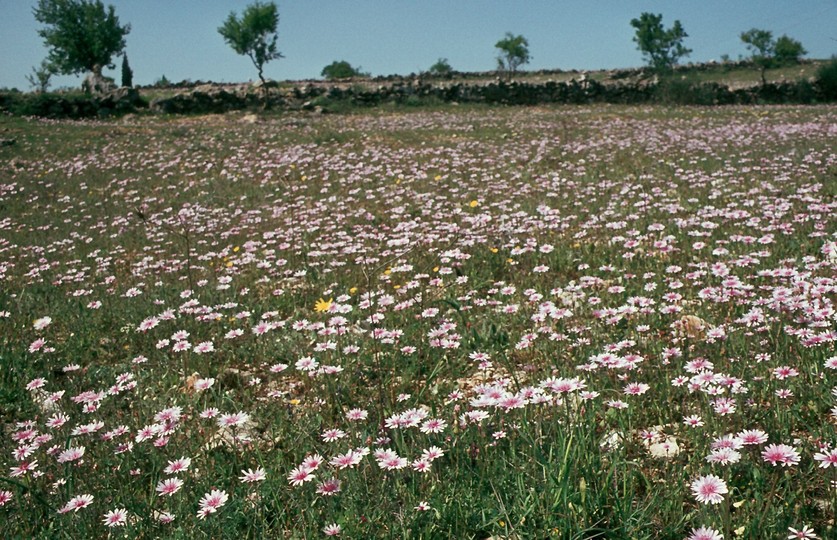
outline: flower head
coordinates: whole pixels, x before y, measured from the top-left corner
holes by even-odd
[[[728,489],[724,480],[712,474],[697,478],[690,486],[697,500],[702,503],[715,504],[722,502],[724,494],[728,493]]]

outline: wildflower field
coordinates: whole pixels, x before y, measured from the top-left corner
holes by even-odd
[[[489,108],[452,107],[334,115],[272,114],[253,124],[236,115],[73,122],[3,118],[0,127],[15,144],[0,148],[0,515],[4,538],[391,538],[732,539],[837,538],[837,144],[837,107],[680,108],[634,107]]]

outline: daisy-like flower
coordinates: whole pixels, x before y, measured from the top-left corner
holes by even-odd
[[[313,454],[305,457],[301,465],[301,467],[313,472],[316,471],[319,467],[324,462],[324,458],[318,454]]]
[[[338,429],[330,429],[323,432],[322,437],[323,441],[328,442],[333,442],[340,439],[345,437],[346,433],[342,430]]]
[[[635,383],[629,383],[623,390],[626,395],[642,395],[650,389],[650,385],[643,383]]]
[[[354,467],[359,464],[363,456],[351,450],[350,450],[343,454],[339,454],[332,458],[329,463],[338,469],[342,469]]]
[[[103,522],[106,526],[111,527],[124,526],[127,522],[127,509],[116,509],[106,513],[103,518]]]
[[[789,534],[787,538],[790,540],[798,539],[799,540],[814,540],[818,538],[813,529],[808,526],[809,525],[804,525],[802,529],[798,530],[792,527],[788,527]]]
[[[412,469],[418,472],[423,473],[429,472],[431,468],[431,464],[428,460],[422,459],[417,459],[412,462]]]
[[[717,504],[723,501],[723,494],[728,493],[728,489],[724,480],[714,475],[709,474],[696,479],[691,485],[693,493],[698,501],[705,504]]]
[[[712,463],[717,463],[721,465],[726,465],[732,463],[736,463],[740,461],[741,455],[739,452],[731,448],[720,448],[712,451],[706,458],[706,461]]]
[[[692,529],[691,534],[685,540],[723,540],[723,535],[717,530],[706,527],[701,527],[696,529]]]
[[[800,460],[800,454],[791,446],[783,444],[771,444],[766,447],[762,453],[763,460],[770,463],[774,466],[780,463],[783,467],[797,465]]]
[[[170,496],[179,491],[183,485],[184,482],[180,479],[175,477],[176,478],[171,478],[160,481],[156,487],[156,491],[160,493],[161,496]]]
[[[445,454],[441,448],[435,446],[431,446],[431,447],[423,451],[421,457],[423,459],[430,462],[443,456]]]
[[[85,447],[72,447],[60,453],[57,459],[58,463],[63,463],[75,461],[79,459],[84,455],[85,451]]]
[[[418,505],[414,507],[414,510],[421,511],[428,511],[432,509],[428,502],[424,501],[420,501]]]
[[[683,418],[683,423],[687,426],[695,428],[705,425],[701,417],[697,415],[691,415]]]
[[[215,378],[203,378],[197,379],[194,383],[194,391],[198,392],[206,390],[213,386],[215,382]]]
[[[174,521],[175,517],[174,515],[168,512],[159,512],[156,516],[157,521],[161,523],[166,524],[170,523]]]
[[[197,354],[203,354],[212,352],[215,350],[214,345],[211,341],[205,341],[207,342],[202,342],[195,346],[193,350]]]
[[[768,441],[768,435],[764,431],[756,429],[746,430],[739,433],[735,436],[742,442],[743,445],[758,445]]]
[[[71,511],[76,512],[80,509],[84,508],[90,505],[94,501],[94,496],[89,494],[85,494],[74,497],[67,502],[64,507],[59,510],[59,513],[66,513]]]
[[[241,411],[236,413],[222,415],[218,418],[217,423],[219,427],[234,427],[241,426],[245,424],[249,421],[250,415]]]
[[[342,532],[341,526],[335,523],[333,523],[328,525],[323,528],[323,533],[327,536],[337,536]]]
[[[0,491],[0,507],[4,506],[5,504],[13,499],[13,493],[9,491],[1,490]]]
[[[238,478],[243,482],[248,483],[254,483],[260,481],[266,480],[266,474],[263,468],[258,468],[255,470],[241,470],[242,476]]]
[[[288,475],[288,479],[289,483],[293,486],[299,486],[306,482],[313,480],[315,476],[311,470],[302,466],[300,466],[293,469]]]
[[[43,330],[51,324],[52,320],[50,316],[46,316],[35,320],[32,327],[36,330]]]
[[[209,493],[205,494],[203,498],[199,501],[200,507],[197,513],[198,519],[203,519],[210,514],[214,513],[228,501],[228,496],[226,492],[222,490],[211,490]]]
[[[176,474],[187,471],[189,468],[191,463],[191,459],[187,457],[182,457],[178,459],[173,461],[169,461],[167,467],[163,470],[167,474]]]
[[[317,487],[316,492],[321,495],[328,496],[334,495],[341,490],[341,480],[334,478],[332,478],[323,482]]]
[[[332,305],[332,299],[326,300],[321,298],[314,304],[314,312],[324,312],[329,311]]]
[[[347,420],[352,421],[356,421],[365,420],[368,416],[368,411],[360,409],[355,408],[347,412],[346,415]]]
[[[421,432],[426,434],[435,433],[440,433],[447,427],[447,423],[441,419],[428,419],[421,425],[420,430]]]
[[[827,468],[831,466],[837,467],[837,449],[831,449],[823,452],[819,452],[814,455],[814,459],[820,462],[819,465],[820,468]]]
[[[38,466],[37,460],[34,460],[30,462],[20,462],[17,466],[10,468],[10,477],[17,477],[22,476],[31,471],[34,471]]]

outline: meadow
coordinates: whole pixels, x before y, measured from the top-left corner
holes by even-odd
[[[256,123],[238,114],[198,117],[132,116],[103,122],[0,118],[2,137],[16,141],[0,150],[0,515],[5,538],[434,538],[691,539],[837,538],[837,147],[837,108],[830,106],[678,108],[599,106],[574,107],[394,109],[340,115],[266,114]]]

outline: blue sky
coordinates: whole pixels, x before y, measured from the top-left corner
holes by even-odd
[[[528,37],[532,59],[526,69],[594,69],[639,66],[643,61],[632,40],[634,32],[628,21],[645,11],[662,14],[666,28],[679,18],[689,36],[684,43],[694,51],[688,61],[718,60],[725,53],[734,59],[747,53],[737,36],[752,26],[772,30],[775,36],[787,34],[803,43],[812,58],[826,58],[837,52],[837,0],[672,0],[668,1],[590,0],[279,0],[279,47],[285,58],[267,64],[265,76],[276,80],[318,78],[323,67],[335,60],[345,60],[375,75],[406,74],[427,69],[439,58],[444,56],[457,71],[483,71],[495,68],[495,43],[508,31]],[[236,55],[223,41],[216,29],[231,11],[240,12],[251,0],[104,0],[115,7],[121,22],[132,24],[126,48],[137,84],[150,84],[164,75],[170,80],[247,81],[258,77],[248,58]],[[29,88],[24,76],[47,55],[31,11],[37,0],[0,0],[0,87]],[[81,79],[66,76],[55,79],[56,86],[77,86]],[[119,76],[118,68],[109,74]]]

